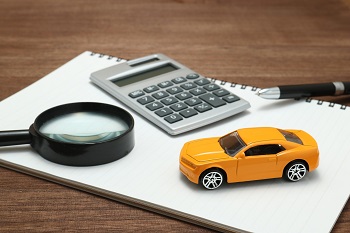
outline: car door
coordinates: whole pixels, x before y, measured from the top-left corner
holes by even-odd
[[[239,156],[237,168],[237,177],[239,181],[243,181],[264,179],[277,177],[276,170],[277,158],[277,154],[285,150],[281,145],[277,144],[259,144],[261,145],[256,145],[241,151]]]

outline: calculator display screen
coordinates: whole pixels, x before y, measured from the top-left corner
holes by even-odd
[[[146,70],[141,72],[124,77],[123,77],[119,79],[111,81],[118,86],[121,87],[131,84],[141,81],[160,75],[177,70],[178,68],[172,64],[170,63],[165,64],[165,65]]]

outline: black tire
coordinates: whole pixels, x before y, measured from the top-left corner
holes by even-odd
[[[218,169],[209,169],[202,173],[200,180],[201,185],[205,188],[211,190],[213,190],[219,188],[222,184],[225,178],[223,177],[225,177],[222,171]]]
[[[295,161],[290,163],[289,163],[284,170],[283,178],[288,181],[295,182],[296,182],[304,178],[308,171],[306,163],[302,161]]]

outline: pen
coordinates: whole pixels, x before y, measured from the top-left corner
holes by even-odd
[[[329,83],[310,84],[290,85],[286,85],[268,88],[263,89],[259,90],[256,94],[261,97],[267,99],[279,99],[298,98],[305,97],[320,96],[324,96],[341,95],[350,94],[350,82],[333,82]]]

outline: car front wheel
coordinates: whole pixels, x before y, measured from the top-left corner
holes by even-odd
[[[211,169],[209,170],[204,172],[201,177],[201,184],[202,184],[204,188],[211,190],[215,189],[221,186],[223,182],[224,178],[224,176],[222,172],[218,169]]]
[[[307,168],[304,162],[298,161],[294,162],[293,162],[287,166],[284,172],[284,177],[286,180],[295,182],[300,180],[305,177],[305,176],[307,172]]]

